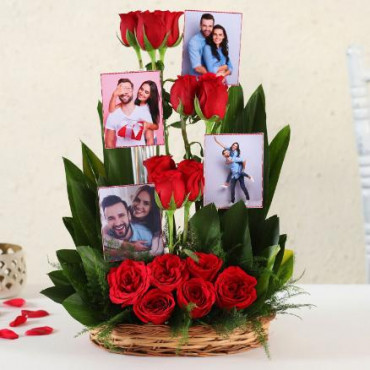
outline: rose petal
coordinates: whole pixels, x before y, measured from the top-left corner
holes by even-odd
[[[14,298],[16,299],[11,299],[3,302],[3,304],[15,307],[21,307],[27,302],[24,299],[20,298]]]
[[[23,316],[27,316],[29,318],[38,318],[47,316],[50,314],[47,311],[43,310],[38,310],[34,311],[30,310],[22,310],[21,313]]]
[[[23,324],[27,321],[27,316],[25,316],[22,314],[21,316],[17,316],[9,325],[11,327],[15,327],[19,326]]]
[[[25,332],[25,335],[28,336],[48,335],[53,332],[53,328],[46,326],[43,327],[37,327],[29,330]]]
[[[1,329],[0,332],[0,338],[13,340],[14,339],[18,339],[19,337],[14,331],[7,329]]]

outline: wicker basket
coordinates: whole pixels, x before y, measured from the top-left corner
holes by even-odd
[[[216,333],[214,329],[209,326],[195,326],[190,328],[189,333],[189,337],[186,344],[180,344],[181,338],[172,336],[169,326],[163,325],[142,325],[120,324],[115,327],[109,337],[109,342],[114,346],[114,350],[105,346],[102,340],[99,339],[99,329],[90,330],[90,337],[91,341],[101,347],[110,351],[127,355],[144,356],[173,356],[177,355],[184,356],[210,356],[230,354],[236,353],[259,347],[261,344],[256,334],[249,325],[242,329],[237,329],[226,336]],[[267,336],[270,322],[274,316],[260,318],[260,321],[265,335]]]

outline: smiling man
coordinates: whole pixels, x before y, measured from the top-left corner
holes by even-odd
[[[118,80],[116,89],[113,91],[109,105],[114,107],[114,110],[108,115],[105,127],[105,140],[106,148],[112,149],[118,147],[125,147],[130,146],[145,145],[145,136],[143,133],[139,140],[134,139],[127,137],[120,136],[119,131],[126,125],[127,130],[131,130],[132,125],[141,123],[152,124],[152,118],[149,109],[147,105],[139,106],[134,104],[134,86],[131,80],[127,78],[122,78]],[[117,98],[119,99],[120,103],[116,105]]]
[[[204,13],[201,17],[200,24],[200,31],[191,38],[188,45],[188,50],[190,61],[191,66],[191,70],[190,74],[196,76],[207,73],[207,69],[205,67],[203,59],[203,51],[206,44],[206,38],[211,35],[214,25],[215,21],[213,15],[208,13]]]
[[[147,227],[141,224],[131,222],[131,215],[126,202],[116,195],[109,195],[103,199],[101,205],[107,224],[102,230],[104,249],[108,258],[110,261],[123,259],[127,254],[128,251],[137,252],[150,251],[152,244],[153,234]]]

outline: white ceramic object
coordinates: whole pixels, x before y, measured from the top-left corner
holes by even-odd
[[[21,246],[10,244],[0,243],[0,299],[13,297],[17,295],[22,289],[26,282],[26,268],[23,250]]]

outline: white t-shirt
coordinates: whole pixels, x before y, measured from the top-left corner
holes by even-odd
[[[148,105],[140,106],[135,105],[133,112],[128,116],[123,112],[121,108],[118,108],[113,112],[109,114],[106,123],[105,128],[107,129],[114,130],[116,135],[116,147],[128,147],[141,145],[145,145],[145,136],[143,132],[140,140],[130,139],[130,138],[118,136],[118,131],[124,126],[133,127],[133,130],[136,134],[140,125],[138,121],[144,121],[152,124],[152,120]]]

